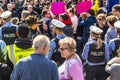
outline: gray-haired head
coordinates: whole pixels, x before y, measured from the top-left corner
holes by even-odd
[[[38,35],[38,37],[37,35],[33,41],[33,47],[34,49],[41,48],[41,49],[48,45],[49,45],[50,40],[49,39],[47,36],[43,35]]]

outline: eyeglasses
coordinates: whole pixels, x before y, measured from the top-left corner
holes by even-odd
[[[67,48],[59,48],[59,51],[64,51],[65,49],[69,49]]]

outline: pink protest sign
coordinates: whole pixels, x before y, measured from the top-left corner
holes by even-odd
[[[88,11],[91,7],[91,1],[87,1],[83,2],[79,2],[76,7],[77,11],[77,14],[81,14],[80,13]]]
[[[65,3],[63,2],[52,2],[51,6],[51,10],[53,14],[60,14],[65,12]]]

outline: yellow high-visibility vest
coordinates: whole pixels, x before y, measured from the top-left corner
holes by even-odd
[[[8,56],[11,62],[15,65],[18,61],[20,59],[28,56],[33,52],[33,48],[23,49],[17,47],[16,44],[11,45],[7,46],[8,52]]]

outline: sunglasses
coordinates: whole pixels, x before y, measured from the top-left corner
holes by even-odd
[[[64,51],[65,49],[69,49],[67,48],[59,48],[59,51]]]
[[[103,20],[99,18],[98,18],[97,20]]]

